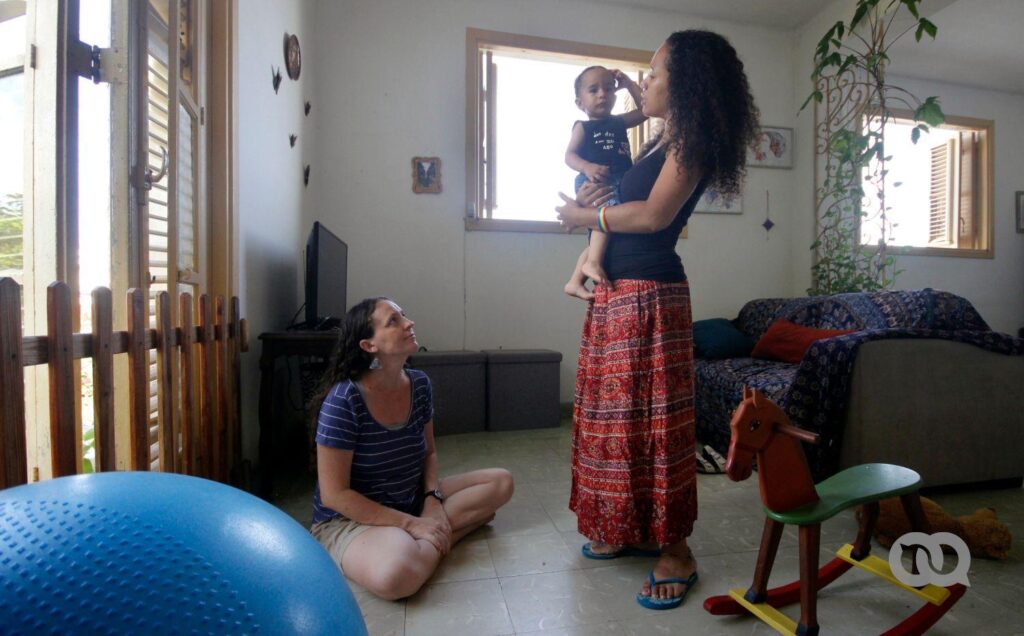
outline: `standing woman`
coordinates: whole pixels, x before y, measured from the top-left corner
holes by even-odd
[[[561,222],[570,227],[585,227],[611,234],[603,264],[609,283],[597,285],[583,327],[574,404],[573,473],[570,507],[577,515],[579,532],[592,540],[582,547],[585,557],[607,559],[626,554],[661,554],[636,600],[647,608],[668,609],[680,605],[697,580],[696,562],[686,543],[697,517],[697,509],[691,307],[687,279],[675,248],[679,236],[703,191],[710,186],[722,193],[738,193],[745,170],[746,151],[757,134],[758,115],[741,61],[728,41],[713,32],[691,30],[673,33],[657,50],[641,87],[643,115],[666,120],[662,132],[621,180],[618,206],[593,207],[608,198],[607,190],[592,184],[558,209]]]
[[[316,435],[318,483],[314,493],[314,513],[311,531],[348,577],[382,598],[393,600],[414,594],[429,578],[452,545],[473,530],[494,518],[496,510],[510,499],[514,487],[509,471],[498,468],[477,470],[440,479],[434,442],[432,386],[424,372],[404,368],[407,360],[419,348],[411,321],[397,304],[386,298],[367,298],[349,310],[345,316],[335,357],[323,381]]]

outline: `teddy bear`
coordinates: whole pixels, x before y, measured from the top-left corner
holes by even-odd
[[[972,556],[993,559],[1008,559],[1012,537],[1006,524],[998,520],[995,511],[990,508],[980,508],[972,514],[953,518],[936,503],[928,498],[921,497],[922,508],[929,523],[931,532],[950,532],[963,539],[968,547]],[[902,535],[911,531],[910,524],[898,497],[879,501],[880,507],[879,516],[875,529],[875,537],[881,545],[888,548]],[[861,518],[862,509],[858,508],[856,515],[858,522]],[[944,551],[953,552],[952,546],[945,546]]]

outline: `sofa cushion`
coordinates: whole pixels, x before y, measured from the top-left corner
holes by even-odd
[[[855,330],[825,329],[820,329],[799,325],[786,320],[776,320],[757,342],[752,352],[751,357],[795,363],[799,363],[812,343],[819,340],[851,333]]]
[[[694,352],[697,357],[707,359],[717,359],[739,357],[749,357],[755,343],[754,339],[741,332],[730,320],[723,318],[716,318],[697,321],[693,323]]]

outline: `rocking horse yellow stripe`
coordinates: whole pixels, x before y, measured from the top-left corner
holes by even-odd
[[[929,584],[919,589],[906,585],[895,578],[887,561],[873,555],[869,555],[859,562],[851,556],[852,544],[845,544],[836,553],[839,558],[894,585],[910,592],[935,605],[941,605],[950,595],[950,589]]]
[[[729,596],[736,601],[763,622],[782,634],[789,635],[794,635],[797,628],[797,623],[774,607],[766,603],[752,603],[747,601],[744,596],[747,591],[739,588],[734,588],[729,591]]]

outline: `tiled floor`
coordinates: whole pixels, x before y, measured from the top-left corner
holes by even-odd
[[[416,595],[402,602],[385,602],[352,584],[371,635],[428,636],[527,634],[542,631],[544,635],[721,634],[770,634],[775,632],[752,619],[709,616],[701,607],[705,598],[750,585],[762,523],[756,476],[738,484],[723,476],[699,476],[699,520],[690,541],[702,577],[682,608],[660,612],[643,609],[633,599],[654,560],[635,557],[595,562],[579,555],[584,538],[576,533],[575,515],[567,509],[569,486],[569,427],[555,429],[471,434],[437,438],[442,475],[491,466],[507,467],[515,476],[516,494],[490,525],[471,534],[449,554],[432,580]],[[969,573],[971,586],[964,598],[929,633],[942,634],[1024,634],[1024,551],[1019,537],[1008,561],[973,560]],[[869,634],[884,631],[917,609],[915,598],[854,569],[820,593],[818,612],[823,634]],[[966,514],[981,506],[993,506],[1015,534],[1024,538],[1024,490],[1014,489],[933,496],[954,515]],[[277,495],[277,504],[305,525],[309,522],[312,483],[302,479]],[[856,524],[851,513],[845,513],[822,526],[822,562],[830,558],[832,551],[855,536]],[[796,533],[787,527],[772,578],[772,586],[797,579]],[[798,609],[790,607],[787,614],[798,618]],[[876,555],[888,554],[876,544]]]

